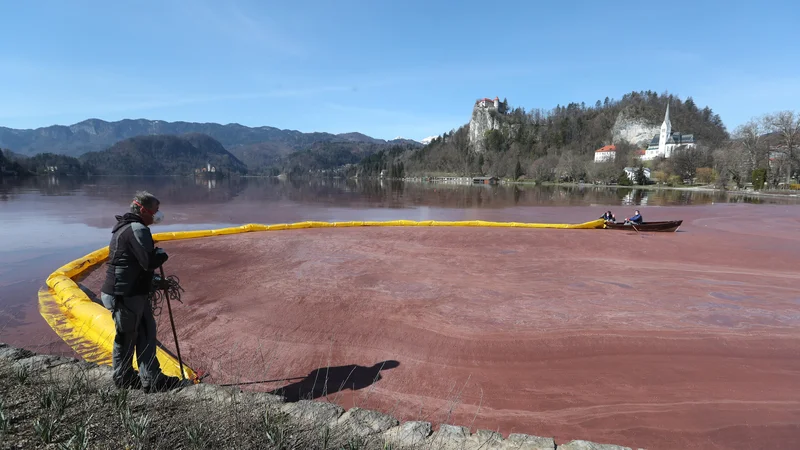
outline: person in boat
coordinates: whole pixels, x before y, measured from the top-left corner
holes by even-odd
[[[142,191],[135,194],[127,213],[116,217],[117,223],[113,228],[109,248],[106,277],[101,290],[101,302],[112,314],[115,330],[112,352],[113,382],[119,388],[143,389],[146,393],[164,391],[189,385],[191,381],[163,375],[156,355],[157,341],[156,323],[148,296],[155,271],[168,260],[168,254],[154,245],[149,226],[162,220],[163,214],[159,209],[160,201],[148,192]],[[135,352],[139,369],[138,377],[131,365]]]
[[[629,218],[625,218],[625,224],[629,224],[640,225],[643,223],[643,218],[639,210],[635,210],[635,215]]]
[[[616,221],[614,216],[610,210],[606,212],[601,217],[601,219],[604,219],[605,221],[615,223]]]

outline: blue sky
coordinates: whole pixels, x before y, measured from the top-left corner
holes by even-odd
[[[0,126],[23,128],[74,123],[90,117],[108,120],[135,118],[266,125],[303,131],[358,132],[386,139],[402,136],[418,140],[466,124],[475,98],[499,96],[528,109],[617,97],[633,90],[668,91],[717,111],[729,129],[755,116],[784,109],[800,109],[800,5],[791,1],[569,1],[357,1],[255,1],[170,0],[134,2],[33,0],[0,2]]]

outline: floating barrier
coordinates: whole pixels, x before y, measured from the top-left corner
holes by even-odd
[[[71,262],[54,271],[46,280],[46,287],[39,290],[39,311],[52,329],[86,361],[110,365],[115,328],[111,314],[104,306],[91,300],[74,280],[105,261],[108,256],[108,247],[104,247]],[[522,228],[587,229],[604,228],[604,221],[600,219],[580,224],[556,224],[474,221],[414,221],[406,220],[382,221],[325,222],[311,221],[275,225],[252,224],[212,230],[154,233],[153,238],[155,242],[178,240],[256,232],[319,228],[366,227],[407,227],[411,226],[452,227],[499,227]],[[179,377],[180,371],[178,359],[159,346],[157,356],[164,374]],[[183,373],[186,378],[195,379],[196,373],[183,362]],[[134,368],[139,366],[134,355]]]

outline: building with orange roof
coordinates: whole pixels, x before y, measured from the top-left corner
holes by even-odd
[[[612,144],[613,145],[607,145],[600,148],[595,151],[594,162],[596,163],[610,161],[614,161],[616,154],[616,146]]]
[[[476,100],[475,106],[483,108],[489,108],[493,107],[495,109],[499,110],[499,97],[495,97],[494,99],[485,98]]]

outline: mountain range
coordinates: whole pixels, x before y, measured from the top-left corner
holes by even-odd
[[[357,133],[334,134],[322,132],[305,133],[294,130],[285,130],[267,126],[249,127],[238,124],[229,124],[182,122],[168,122],[159,120],[131,119],[109,122],[98,119],[89,119],[69,126],[56,125],[32,129],[15,129],[0,127],[0,148],[7,148],[20,155],[30,156],[42,153],[56,153],[74,157],[78,157],[86,153],[105,150],[120,141],[137,136],[203,134],[210,136],[220,142],[226,149],[249,167],[254,168],[268,166],[295,152],[310,150],[325,143],[348,144],[356,154],[363,152],[362,147],[380,147],[396,145],[423,146],[418,142],[406,139],[384,140]]]

